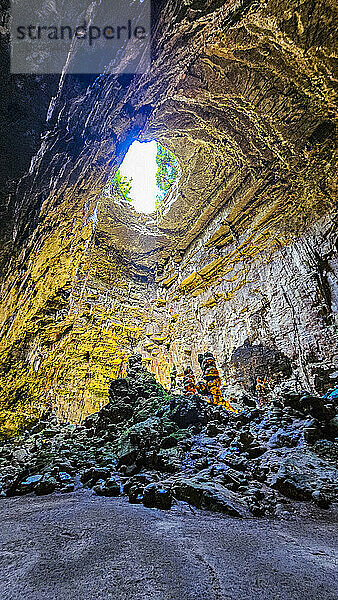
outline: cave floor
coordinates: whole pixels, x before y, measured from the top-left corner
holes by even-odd
[[[112,599],[117,600],[264,600],[279,599],[334,600],[337,596],[338,588],[335,582],[335,520],[333,511],[317,511],[316,517],[306,508],[303,515],[290,515],[284,520],[253,519],[241,520],[197,510],[192,513],[186,504],[181,503],[169,512],[146,508],[142,505],[131,505],[124,499],[94,497],[89,491],[80,491],[72,494],[40,497],[30,496],[2,500],[0,504],[1,533],[0,548],[0,597],[4,600],[69,600],[73,598],[84,600]]]

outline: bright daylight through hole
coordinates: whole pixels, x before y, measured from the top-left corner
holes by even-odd
[[[149,214],[161,208],[166,194],[178,177],[179,173],[179,168],[177,160],[173,153],[167,148],[155,141],[145,142],[134,141],[131,145],[120,167],[114,176],[111,184],[112,194],[116,193],[121,197],[130,202],[137,212]]]

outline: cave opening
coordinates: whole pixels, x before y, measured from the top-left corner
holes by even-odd
[[[132,205],[136,212],[144,214],[150,214],[160,210],[163,206],[167,194],[180,177],[180,170],[178,160],[172,151],[155,140],[141,142],[136,139],[130,146],[119,168],[114,175],[109,187],[109,193],[117,195]]]

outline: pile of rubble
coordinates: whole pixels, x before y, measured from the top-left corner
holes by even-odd
[[[325,509],[337,499],[338,470],[335,465],[338,457],[337,387],[321,398],[306,392],[299,393],[286,388],[265,407],[256,406],[252,397],[248,408],[238,413],[207,401],[204,396],[191,388],[191,373],[185,373],[189,395],[170,395],[142,365],[141,356],[130,357],[127,378],[112,381],[109,393],[109,403],[97,413],[87,417],[81,425],[59,424],[52,413],[48,414],[24,435],[4,442],[0,448],[0,497],[8,497],[30,493],[41,495],[55,492],[68,493],[83,487],[91,488],[97,495],[110,496],[126,495],[131,503],[142,503],[146,506],[169,509],[175,501],[186,501],[192,506],[219,511],[237,517],[283,514],[289,503],[308,500]]]

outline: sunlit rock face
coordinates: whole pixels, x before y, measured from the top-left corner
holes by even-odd
[[[334,2],[318,2],[206,2],[164,3],[154,11],[153,65],[149,73],[134,78],[105,76],[80,80],[66,76],[49,106],[46,131],[28,172],[19,183],[8,219],[7,265],[3,272],[1,352],[2,426],[6,432],[16,431],[52,401],[62,418],[77,421],[107,403],[109,380],[124,373],[127,356],[135,349],[141,351],[148,367],[167,388],[173,364],[180,375],[189,363],[199,378],[198,353],[212,351],[224,382],[249,385],[235,357],[246,342],[282,354],[288,369],[272,368],[268,350],[261,351],[259,377],[265,374],[293,380],[298,386],[326,390],[334,365],[335,344],[334,313],[338,298],[334,288],[337,267],[334,232],[334,107],[333,60]],[[137,214],[131,206],[101,194],[106,183],[134,140],[157,140],[175,152],[182,170],[181,178],[168,195],[162,216]]]

